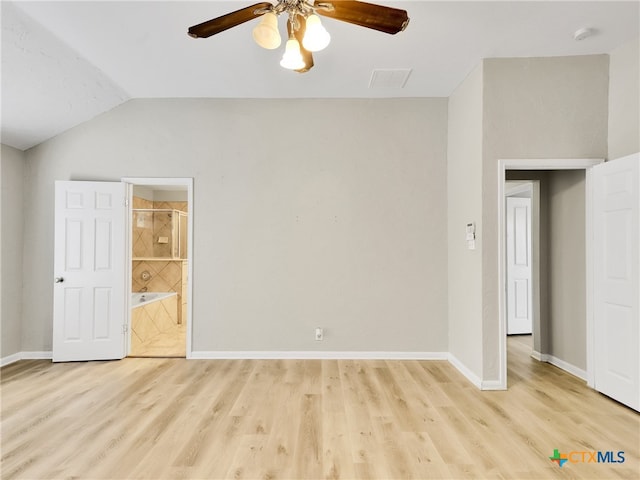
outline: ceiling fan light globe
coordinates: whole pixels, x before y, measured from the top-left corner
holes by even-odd
[[[301,69],[305,67],[305,63],[302,57],[300,50],[300,46],[297,40],[294,38],[288,40],[286,44],[285,51],[281,61],[280,60],[280,65],[284,68],[292,70],[297,70]]]
[[[303,45],[305,49],[311,52],[316,52],[322,50],[327,47],[330,42],[330,35],[321,23],[320,19],[317,15],[313,14],[307,17],[306,22],[306,29],[303,41]]]
[[[266,49],[277,49],[281,44],[281,38],[278,30],[277,17],[273,12],[266,12],[263,16],[259,24],[254,28],[252,33],[255,41],[258,45]]]

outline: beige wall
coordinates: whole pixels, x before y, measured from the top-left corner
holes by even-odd
[[[41,299],[37,302],[25,302],[25,350],[50,350],[51,342],[53,240],[53,180],[85,179],[118,181],[122,177],[194,177],[194,279],[194,351],[226,350],[447,351],[447,213],[442,201],[446,196],[447,99],[331,100],[248,100],[178,99],[174,100],[134,100],[27,151],[25,250],[32,252],[25,260],[25,290]],[[314,341],[314,327],[325,327],[325,342]]]
[[[610,71],[608,134],[608,159],[614,159],[640,151],[640,38],[636,38],[614,50],[610,55]]]
[[[23,190],[24,152],[2,144],[0,159],[0,176],[1,190],[0,209],[1,213],[0,258],[0,276],[1,280],[0,293],[0,330],[1,336],[0,359],[22,351],[22,271],[23,249]]]
[[[550,314],[548,328],[548,350],[540,352],[550,354],[557,358],[583,370],[586,370],[586,266],[585,229],[585,170],[570,170],[549,172],[549,286]]]
[[[623,67],[630,51],[622,47],[612,54],[610,72],[608,56],[484,60],[452,95],[447,110],[447,99],[330,100],[134,100],[26,152],[24,194],[25,232],[24,286],[30,295],[38,295],[42,302],[24,302],[23,350],[51,349],[53,181],[67,179],[118,180],[124,176],[195,177],[194,350],[320,350],[451,351],[470,371],[488,381],[496,378],[498,370],[497,305],[497,163],[500,158],[565,158],[613,156],[618,119],[630,113],[614,104],[633,88],[613,78],[628,79]],[[478,233],[477,251],[467,251],[459,229],[475,219]],[[313,327],[326,327],[326,341],[313,342]]]
[[[481,219],[482,215],[482,111],[483,69],[480,63],[449,98],[448,136],[447,208],[448,230],[448,301],[449,323],[449,352],[478,378],[482,378],[482,349],[479,340],[482,336],[482,259],[481,255],[482,239]],[[465,227],[468,222],[475,222],[477,226],[477,250],[468,250],[465,238]]]
[[[483,173],[482,177],[483,233],[482,263],[483,333],[482,343],[483,355],[483,378],[487,381],[497,380],[499,375],[498,318],[498,262],[497,255],[498,205],[497,193],[498,163],[499,159],[536,158],[605,158],[607,154],[608,70],[608,55],[515,59],[490,59],[484,61]]]

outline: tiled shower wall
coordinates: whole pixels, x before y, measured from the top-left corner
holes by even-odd
[[[177,303],[178,317],[180,324],[186,315],[187,260],[147,260],[154,257],[153,239],[154,231],[150,228],[137,228],[133,225],[133,258],[142,257],[146,260],[132,260],[132,292],[146,291],[151,292],[174,292],[178,294]],[[154,202],[133,196],[133,208],[150,209],[174,209],[187,212],[187,202]],[[167,252],[164,256],[170,256]]]
[[[187,213],[188,203],[187,201],[181,202],[152,201],[135,196],[133,198],[133,208],[136,209],[173,209],[182,211]]]
[[[161,236],[171,238],[172,234],[171,230],[172,222],[171,217],[168,212],[160,212],[153,215],[150,213],[140,213],[138,217],[139,225],[135,220],[133,226],[132,238],[133,248],[133,258],[171,257],[171,243],[161,244],[154,242],[154,238]],[[173,202],[157,201],[155,202],[134,196],[133,199],[133,209],[175,209],[183,212],[187,212],[188,202]]]

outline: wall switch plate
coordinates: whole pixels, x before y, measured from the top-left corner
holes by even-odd
[[[323,339],[323,328],[319,328],[319,327],[315,329],[315,340],[318,341],[322,341]]]
[[[475,224],[476,223],[473,222],[466,224],[466,240],[468,241],[475,240]]]

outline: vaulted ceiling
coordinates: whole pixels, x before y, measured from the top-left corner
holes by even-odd
[[[251,32],[257,19],[207,39],[192,39],[186,35],[187,27],[246,6],[256,1],[229,1],[96,1],[2,2],[2,143],[24,150],[133,98],[217,97],[222,98],[359,98],[448,96],[482,58],[577,55],[607,53],[623,43],[639,36],[640,2],[628,2],[548,2],[414,1],[372,0],[368,1],[408,10],[411,21],[407,30],[394,36],[329,19],[322,21],[333,38],[327,49],[314,55],[316,67],[302,75],[279,67],[282,50],[263,50],[252,41]],[[412,69],[404,88],[369,87],[373,70]],[[574,40],[573,33],[584,26],[594,29],[594,35],[581,41]],[[286,31],[285,20],[280,18],[280,31]]]

